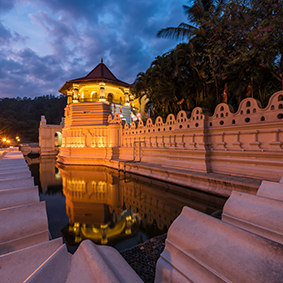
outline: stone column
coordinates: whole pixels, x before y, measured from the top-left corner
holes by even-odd
[[[134,96],[132,95],[130,95],[130,105],[133,109],[134,107]]]
[[[79,96],[78,97],[79,91],[79,84],[73,84],[73,102],[78,102]]]
[[[129,99],[129,88],[125,88],[124,90],[125,98],[125,106],[130,106]]]
[[[67,105],[71,104],[73,100],[72,93],[72,91],[67,91]]]
[[[103,102],[106,101],[105,96],[105,83],[99,83],[100,89],[100,96],[99,101]]]

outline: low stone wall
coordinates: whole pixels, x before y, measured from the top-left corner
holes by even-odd
[[[203,109],[196,107],[189,116],[185,111],[180,111],[176,117],[170,114],[164,123],[160,116],[154,122],[149,118],[145,124],[141,120],[137,125],[133,121],[130,125],[126,124],[122,132],[120,152],[120,158],[159,164],[176,168],[185,168],[195,171],[220,173],[254,177],[270,180],[278,181],[283,174],[283,129],[283,90],[274,94],[270,99],[267,107],[263,110],[258,100],[247,98],[242,101],[237,112],[233,114],[231,106],[224,103],[219,104],[216,108],[213,116],[206,115]]]

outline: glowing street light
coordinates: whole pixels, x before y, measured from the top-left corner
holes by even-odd
[[[3,138],[2,141],[5,142],[6,142],[6,138]]]

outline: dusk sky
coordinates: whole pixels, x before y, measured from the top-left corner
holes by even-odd
[[[58,90],[65,81],[84,76],[94,68],[100,62],[102,57],[107,67],[112,71],[117,78],[128,83],[133,83],[138,73],[146,71],[156,56],[161,55],[175,47],[178,42],[172,39],[159,39],[155,36],[159,30],[170,26],[176,26],[187,19],[182,8],[182,4],[188,4],[186,0],[145,0],[141,1],[133,0],[84,0],[0,0],[0,98],[7,97],[32,97],[52,94],[59,95]]]

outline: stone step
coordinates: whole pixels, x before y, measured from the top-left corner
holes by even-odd
[[[0,254],[33,245],[35,243],[47,241],[49,239],[49,235],[47,219],[46,211],[45,202],[36,203],[20,206],[4,209],[0,209],[0,232]]]
[[[31,177],[31,173],[30,171],[20,172],[6,172],[4,173],[1,169],[0,174],[0,182],[1,180],[18,179],[22,179],[26,178]]]
[[[261,283],[282,282],[283,274],[283,246],[280,244],[261,237],[189,208],[184,207],[180,216],[173,222],[168,231],[165,248],[157,263],[156,270],[155,283],[164,282],[195,282],[210,283],[227,282],[240,283],[244,282],[255,283]]]
[[[0,190],[14,188],[27,187],[34,186],[34,182],[33,177],[25,177],[27,178],[16,179],[0,180]]]
[[[4,155],[0,161],[0,164],[8,163],[25,162],[25,160],[22,154],[14,155],[9,154],[11,153],[7,153],[5,156]]]
[[[8,208],[11,207],[16,206],[20,206],[26,204],[34,203],[39,201],[38,187],[37,186],[33,186],[31,187],[27,187],[12,189],[0,190],[0,209]]]
[[[4,162],[3,157],[0,161],[0,171],[7,168],[17,168],[25,166],[27,166],[26,162],[21,160],[14,162],[16,161],[10,162]]]
[[[140,278],[132,269],[119,253],[118,251],[111,247],[105,246],[100,246],[96,245],[89,240],[84,240],[80,245],[78,249],[73,256],[71,262],[70,271],[67,278],[66,283],[73,283],[82,282],[86,283],[97,282],[109,283],[120,282],[139,283],[143,282]]]
[[[65,244],[59,248],[36,270],[23,282],[26,283],[49,283],[53,282],[60,283],[65,283],[66,279],[70,266],[72,255],[68,252]],[[83,282],[82,280],[77,282]]]
[[[233,225],[274,241],[283,244],[283,202],[259,196],[233,191],[231,195],[224,205],[222,216],[222,221],[229,223]]]
[[[262,182],[257,192],[257,195],[260,196],[273,199],[280,201],[283,201],[283,183],[279,183],[268,181],[262,181]]]
[[[15,173],[28,172],[31,174],[31,171],[30,173],[29,168],[27,164],[22,166],[16,167],[7,167],[3,168],[0,170],[1,174],[12,173],[17,174]]]
[[[58,238],[50,241],[24,249],[4,255],[0,256],[0,277],[1,282],[21,283],[27,278],[48,258],[62,245],[62,238]],[[51,269],[49,272],[53,272]]]

